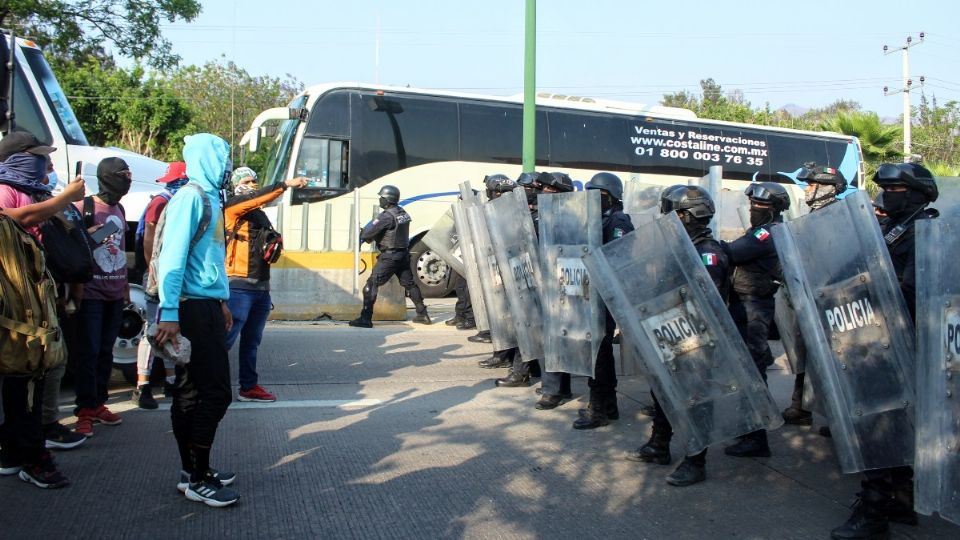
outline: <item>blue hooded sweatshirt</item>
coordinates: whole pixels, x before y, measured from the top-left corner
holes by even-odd
[[[184,158],[189,183],[199,185],[209,200],[212,212],[212,221],[198,243],[191,249],[190,243],[200,224],[203,212],[203,201],[195,189],[179,189],[164,209],[164,226],[161,251],[158,261],[158,273],[160,322],[179,322],[179,303],[181,299],[203,299],[226,300],[230,296],[225,263],[224,219],[220,199],[220,190],[229,162],[229,144],[222,139],[210,134],[198,134],[185,137]]]

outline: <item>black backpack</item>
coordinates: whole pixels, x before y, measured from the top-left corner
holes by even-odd
[[[92,252],[96,246],[84,227],[83,215],[71,204],[63,210],[39,225],[47,267],[56,282],[61,284],[74,283],[86,283],[93,279],[94,263]],[[34,200],[38,202],[48,197],[47,195],[34,196]]]

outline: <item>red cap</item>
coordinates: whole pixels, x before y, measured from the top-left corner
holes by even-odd
[[[155,181],[159,183],[166,183],[187,177],[186,172],[186,163],[181,161],[169,163],[164,175]]]

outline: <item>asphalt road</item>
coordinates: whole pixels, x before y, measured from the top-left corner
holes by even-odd
[[[650,402],[644,381],[634,377],[620,378],[621,420],[589,433],[570,429],[580,407],[586,406],[586,379],[574,378],[575,400],[552,411],[536,411],[534,388],[495,389],[491,379],[506,372],[480,369],[475,363],[490,354],[490,346],[466,342],[467,333],[439,324],[428,327],[400,323],[378,324],[371,330],[350,328],[344,323],[270,323],[260,353],[260,383],[280,396],[277,404],[232,404],[220,428],[213,456],[214,467],[238,472],[239,503],[221,510],[186,500],[175,488],[179,466],[166,401],[159,411],[144,411],[129,406],[129,387],[115,387],[112,409],[123,416],[123,425],[95,427],[95,436],[80,448],[55,454],[73,485],[61,490],[39,490],[12,477],[0,479],[0,538],[178,538],[322,539],[437,538],[626,538],[635,539],[768,538],[789,539],[828,538],[830,529],[846,520],[860,478],[839,473],[830,441],[809,428],[786,426],[770,434],[774,457],[763,459],[730,459],[717,446],[708,453],[708,481],[688,488],[673,488],[663,481],[674,467],[631,463],[622,457],[648,438],[651,421],[638,413],[640,404]],[[893,538],[959,538],[960,528],[936,518],[922,517],[920,527],[892,525]],[[771,389],[782,406],[788,402],[793,377],[776,367],[770,374]],[[450,315],[450,300],[437,300],[431,308],[438,323]],[[69,412],[70,390],[65,388],[62,405]]]

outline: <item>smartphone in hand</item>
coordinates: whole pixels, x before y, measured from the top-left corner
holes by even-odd
[[[107,222],[101,227],[90,234],[91,239],[97,244],[101,244],[110,236],[119,231],[119,226],[112,222]]]

